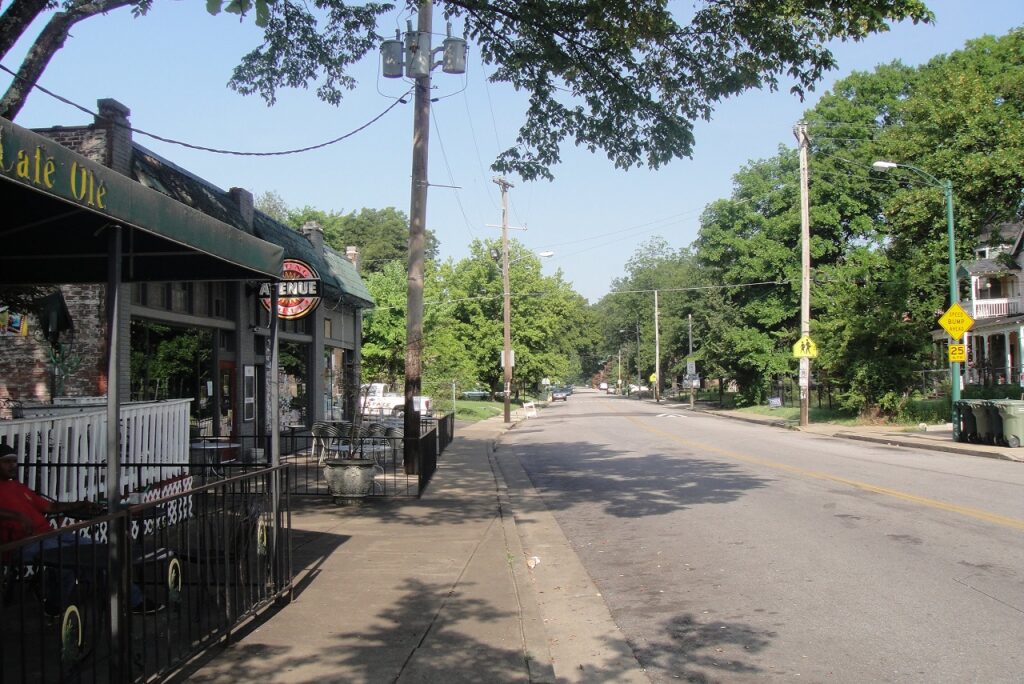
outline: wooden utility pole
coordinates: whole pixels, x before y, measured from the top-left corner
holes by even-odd
[[[689,372],[687,375],[689,387],[689,405],[691,410],[694,409],[695,401],[695,379]],[[692,314],[688,314],[688,367],[693,355],[692,324]]]
[[[808,338],[810,334],[810,238],[809,215],[808,146],[807,128],[806,123],[801,122],[793,129],[799,145],[800,187],[801,247],[802,275],[801,280],[801,338]],[[799,384],[800,388],[800,427],[806,427],[809,423],[809,405],[810,359],[807,355],[800,358]]]
[[[655,366],[654,395],[656,403],[660,403],[661,380],[660,367],[660,342],[659,319],[659,295],[658,290],[654,290],[654,317],[655,339]]]
[[[510,400],[513,362],[511,350],[510,289],[508,243],[508,189],[514,186],[505,179],[500,177],[493,180],[501,189],[502,207],[502,267],[503,289],[503,352],[502,359],[504,386],[504,423],[511,423],[511,407]]]
[[[416,410],[414,397],[421,394],[421,384],[423,337],[423,284],[426,210],[428,183],[428,163],[431,77],[429,67],[424,74],[415,78],[414,119],[408,267],[407,272],[407,318],[405,380],[404,441],[404,457],[405,473],[412,474],[418,472],[420,417]],[[429,41],[432,28],[432,0],[422,0],[419,4],[417,29],[419,41]]]

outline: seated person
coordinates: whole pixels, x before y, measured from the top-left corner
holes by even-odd
[[[18,463],[16,451],[6,443],[0,443],[0,544],[54,531],[45,516],[75,511],[85,515],[102,513],[102,507],[95,503],[87,501],[71,502],[57,502],[44,498],[16,479]],[[49,573],[45,586],[44,608],[51,614],[60,614],[79,580],[71,568],[60,568],[58,583],[56,573]],[[89,538],[72,532],[48,537],[39,543],[26,546],[21,550],[21,560],[26,563],[32,563],[43,551],[64,546],[86,545],[94,542]],[[141,590],[132,582],[130,600],[133,611],[149,612],[152,608],[146,604]]]
[[[76,502],[53,502],[41,496],[16,479],[17,471],[17,455],[14,449],[3,442],[0,446],[0,543],[18,540],[30,536],[49,532],[53,529],[44,514],[58,514],[74,511],[97,514],[103,510],[95,503],[86,501]]]

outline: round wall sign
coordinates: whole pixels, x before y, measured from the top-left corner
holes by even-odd
[[[302,261],[291,259],[285,259],[282,264],[282,280],[276,284],[278,291],[278,317],[284,319],[296,319],[304,317],[314,310],[319,305],[321,284],[320,277],[314,268]],[[270,295],[271,283],[265,283],[260,289],[260,301],[264,308],[269,311],[271,306]]]

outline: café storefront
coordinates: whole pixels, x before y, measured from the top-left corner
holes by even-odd
[[[253,196],[239,187],[224,191],[132,141],[127,108],[110,99],[99,102],[100,115],[91,126],[40,129],[42,135],[86,149],[107,149],[103,162],[117,168],[129,183],[170,198],[173,205],[227,225],[230,238],[252,237],[277,246],[283,253],[283,267],[278,271],[280,363],[277,379],[281,394],[272,402],[267,392],[271,320],[269,299],[271,278],[229,279],[182,268],[166,257],[126,261],[133,274],[146,273],[125,286],[118,324],[117,348],[125,360],[116,382],[123,398],[137,402],[190,399],[189,417],[193,436],[216,437],[247,445],[238,456],[251,459],[250,447],[265,451],[274,412],[276,427],[290,435],[317,420],[351,416],[358,382],[362,311],[373,302],[357,271],[358,250],[350,247],[345,256],[324,244],[322,231],[313,224],[296,231],[254,208]],[[67,395],[105,395],[107,375],[92,362],[102,354],[96,346],[106,332],[88,329],[89,291],[97,288],[55,275],[52,283],[60,283],[78,329],[73,352],[83,361],[66,379]],[[25,364],[5,359],[0,344],[0,371],[8,382],[0,385],[0,395],[24,401],[50,402],[55,395],[40,377],[18,377]],[[87,202],[107,203],[108,186],[89,182],[89,176],[75,177],[74,190]],[[47,182],[47,163],[26,156],[22,172]],[[8,340],[7,348],[31,345],[32,341]],[[64,263],[78,263],[78,259],[65,254]],[[191,223],[191,231],[206,234]],[[102,302],[102,293],[91,299]]]
[[[0,597],[4,607],[0,656],[5,681],[131,681],[147,679],[225,632],[251,604],[233,603],[213,614],[218,619],[197,638],[150,617],[131,616],[138,605],[128,603],[129,594],[145,589],[153,600],[176,601],[177,615],[194,616],[217,601],[186,593],[189,558],[209,557],[224,541],[206,521],[227,521],[244,509],[260,530],[261,550],[233,559],[231,568],[250,567],[266,571],[261,602],[289,590],[291,577],[282,561],[288,538],[280,498],[279,434],[272,430],[270,466],[255,475],[235,478],[232,490],[224,484],[139,505],[122,496],[123,446],[127,432],[122,414],[128,370],[126,341],[130,318],[126,295],[136,286],[184,280],[235,284],[279,279],[284,249],[133,181],[126,172],[73,152],[49,138],[0,118],[0,235],[3,239],[0,287],[60,286],[68,291],[92,287],[101,294],[88,316],[80,313],[80,327],[88,322],[103,332],[85,366],[99,369],[97,388],[104,392],[105,420],[78,434],[42,429],[16,432],[9,428],[20,421],[0,421],[0,436],[19,456],[19,477],[43,471],[93,488],[99,510],[94,518],[24,540],[0,541],[4,584]],[[76,592],[49,594],[47,577],[72,578]],[[95,464],[42,460],[87,452],[100,458]],[[270,368],[276,367],[277,325],[268,331]],[[9,357],[28,350],[35,339],[26,336],[20,346],[4,346]],[[165,424],[164,441],[181,447],[182,435]],[[47,391],[32,385],[18,386],[5,378],[4,391]],[[157,627],[168,637],[158,642],[144,636]],[[69,434],[85,451],[65,450]],[[268,382],[272,406],[278,383]],[[123,132],[107,128],[105,132],[115,139]],[[229,502],[243,503],[243,509],[231,509]],[[277,290],[272,291],[272,308],[277,306]]]

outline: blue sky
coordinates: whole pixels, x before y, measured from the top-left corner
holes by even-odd
[[[942,0],[928,3],[938,17],[934,25],[901,25],[863,42],[834,45],[839,66],[804,103],[782,87],[778,93],[750,92],[721,104],[712,121],[697,125],[695,157],[674,162],[659,170],[616,171],[603,155],[566,147],[554,181],[518,182],[510,192],[512,224],[529,228],[512,235],[535,251],[554,250],[555,256],[543,262],[548,274],[558,269],[592,303],[605,294],[639,244],[658,235],[675,247],[687,246],[696,238],[701,210],[709,203],[730,193],[732,175],[750,160],[772,156],[780,144],[793,146],[792,127],[819,96],[842,76],[897,59],[912,65],[961,47],[969,39],[1024,25],[1024,3],[1019,0]],[[201,0],[157,1],[151,14],[135,20],[125,9],[81,23],[50,65],[40,84],[93,111],[97,99],[111,97],[129,106],[134,128],[201,146],[255,152],[279,151],[318,144],[357,129],[389,107],[407,87],[400,81],[380,79],[376,56],[353,69],[360,85],[336,108],[319,102],[312,91],[287,91],[271,109],[257,97],[243,97],[225,87],[232,67],[261,37],[257,28],[230,15],[208,16]],[[398,105],[377,122],[345,141],[312,152],[278,157],[238,157],[197,151],[135,135],[141,144],[222,188],[241,186],[257,194],[274,190],[291,206],[343,211],[394,206],[408,213],[410,188],[412,105]],[[434,72],[435,97],[430,152],[430,182],[461,187],[457,190],[436,187],[430,189],[426,223],[441,241],[441,257],[462,258],[473,238],[497,237],[501,232],[486,225],[500,223],[500,198],[489,164],[515,137],[526,99],[508,87],[485,82],[487,72],[470,44],[469,72],[463,77]],[[16,121],[27,127],[87,124],[91,117],[40,92],[33,94]],[[405,17],[380,27],[384,34],[405,26]],[[20,63],[21,53],[9,55],[3,65],[15,71]],[[437,12],[434,31],[443,33],[443,21]]]

